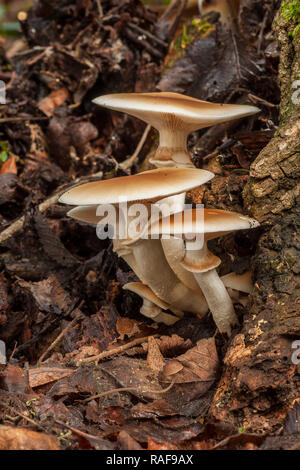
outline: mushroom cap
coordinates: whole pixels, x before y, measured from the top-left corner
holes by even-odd
[[[98,224],[102,217],[96,215],[97,207],[99,206],[95,205],[93,206],[78,206],[70,210],[67,214],[67,216],[79,221],[84,222],[91,224]]]
[[[149,301],[166,311],[169,307],[169,305],[165,302],[160,299],[148,286],[142,283],[138,282],[132,282],[125,284],[123,287],[124,290],[128,290],[135,293],[144,299]]]
[[[138,118],[150,124],[154,127],[159,130],[166,126],[169,128],[190,132],[226,121],[251,115],[260,111],[257,107],[246,105],[238,105],[211,103],[180,94],[171,92],[156,92],[152,93],[132,93],[110,94],[101,96],[93,100],[94,103],[113,110],[125,112]]]
[[[226,287],[245,293],[249,294],[251,291],[253,287],[251,276],[251,272],[250,271],[246,271],[246,272],[240,275],[233,272],[232,272],[221,277],[221,279],[225,286]]]
[[[139,174],[92,182],[87,183],[73,187],[60,196],[59,202],[72,205],[86,205],[115,204],[128,201],[158,200],[165,197],[181,193],[205,183],[213,178],[214,174],[208,171],[194,168],[159,168],[161,169],[149,170]]]
[[[152,224],[148,230],[151,235],[168,235],[180,238],[186,236],[184,235],[200,234],[204,233],[204,237],[205,241],[209,240],[234,231],[238,230],[254,228],[260,225],[256,220],[235,212],[213,209],[189,209],[179,213],[173,214]]]

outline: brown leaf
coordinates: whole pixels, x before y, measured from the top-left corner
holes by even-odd
[[[159,399],[147,404],[140,402],[131,408],[130,416],[133,418],[138,418],[142,419],[149,418],[147,419],[153,418],[155,419],[161,417],[172,416],[176,415],[177,412],[171,409],[169,403],[164,399]]]
[[[122,317],[118,316],[116,324],[116,329],[119,334],[122,340],[123,339],[126,334],[128,338],[130,338],[136,333],[140,332],[138,325],[138,322],[126,317]]]
[[[164,366],[165,362],[161,353],[157,342],[156,339],[149,335],[148,340],[148,347],[147,362],[149,367],[154,371],[161,371]]]
[[[46,312],[52,312],[56,314],[65,314],[71,309],[74,304],[74,302],[63,288],[54,275],[50,275],[47,279],[39,282],[32,282],[32,283],[21,280],[17,282],[17,285],[23,298],[23,300],[31,306],[30,311],[34,308],[36,311],[40,310]]]
[[[55,109],[63,104],[69,97],[69,93],[67,89],[66,88],[62,88],[57,90],[52,91],[49,95],[41,100],[38,104],[39,109],[45,113],[48,117],[52,116]]]
[[[218,357],[215,345],[215,341],[214,338],[209,338],[198,341],[196,346],[180,356],[177,357],[176,360],[169,361],[165,366],[161,374],[161,380],[165,382],[183,383],[200,382],[204,381],[207,382],[212,382],[215,378],[218,366]]]
[[[9,426],[0,425],[0,450],[59,450],[60,448],[55,437],[41,433],[30,430],[26,428],[17,428]]]
[[[0,205],[4,204],[11,201],[16,196],[18,185],[18,179],[15,174],[7,173],[3,173],[5,174],[0,174]]]
[[[126,431],[122,430],[119,434],[118,437],[118,441],[120,449],[121,450],[143,450],[143,449],[138,442],[129,435]]]
[[[32,388],[38,387],[46,384],[52,382],[56,381],[73,373],[74,369],[67,368],[63,367],[52,366],[44,366],[40,367],[36,367],[29,370],[29,383]]]
[[[174,443],[164,442],[158,442],[153,439],[150,436],[148,439],[148,443],[147,450],[180,450],[181,448],[181,446]]]
[[[8,173],[12,174],[17,175],[16,157],[13,154],[7,161],[3,163],[0,170],[0,174],[4,174]]]
[[[157,341],[161,352],[164,357],[168,357],[177,356],[183,353],[192,347],[192,343],[190,339],[185,340],[181,337],[176,334],[172,334],[171,336],[161,336]]]
[[[3,380],[4,388],[10,392],[21,393],[25,394],[31,392],[29,381],[28,372],[23,370],[19,367],[8,364],[8,365],[5,371]]]

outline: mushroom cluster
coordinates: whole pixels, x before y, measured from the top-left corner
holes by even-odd
[[[187,149],[187,137],[190,132],[226,121],[252,115],[260,110],[252,106],[210,103],[175,93],[129,93],[100,96],[94,100],[96,104],[140,118],[159,131],[159,146],[151,162],[156,169],[133,175],[83,184],[71,188],[60,197],[60,202],[77,206],[67,213],[72,218],[102,227],[107,224],[114,229],[110,234],[115,252],[124,259],[140,279],[141,283],[129,283],[123,288],[135,292],[143,299],[142,314],[157,321],[172,324],[188,312],[204,315],[210,309],[219,331],[230,335],[232,327],[238,323],[231,298],[240,299],[236,291],[249,292],[249,284],[233,273],[223,279],[219,278],[216,268],[222,261],[207,249],[207,241],[235,230],[248,229],[259,225],[255,220],[227,211],[204,209],[185,209],[185,196],[186,192],[207,182],[214,177],[214,173],[194,167]]]

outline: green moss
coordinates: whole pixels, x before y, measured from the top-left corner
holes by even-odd
[[[293,21],[297,22],[300,18],[300,0],[296,0],[290,3],[284,3],[282,7],[281,16],[288,21]]]
[[[212,24],[204,20],[197,19],[193,19],[191,23],[188,26],[184,25],[182,34],[177,38],[175,42],[174,47],[178,52],[183,51],[187,48],[186,47],[196,39],[204,35],[212,28]]]
[[[283,3],[281,13],[281,17],[285,20],[289,22],[299,23],[287,34],[294,39],[298,34],[300,30],[300,0],[296,0],[289,3]]]

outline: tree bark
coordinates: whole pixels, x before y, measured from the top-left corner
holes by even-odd
[[[224,371],[209,413],[214,420],[220,421],[255,432],[274,432],[281,428],[288,411],[300,394],[300,367],[295,360],[295,340],[300,339],[300,157],[300,94],[296,93],[300,86],[300,64],[300,33],[296,31],[297,21],[288,14],[293,2],[290,0],[283,2],[275,18],[273,26],[280,49],[279,81],[281,90],[280,123],[276,135],[263,150],[252,165],[250,175],[251,177],[244,190],[244,204],[247,212],[260,221],[263,230],[252,264],[255,286],[241,332],[235,336],[227,351],[224,361]]]

